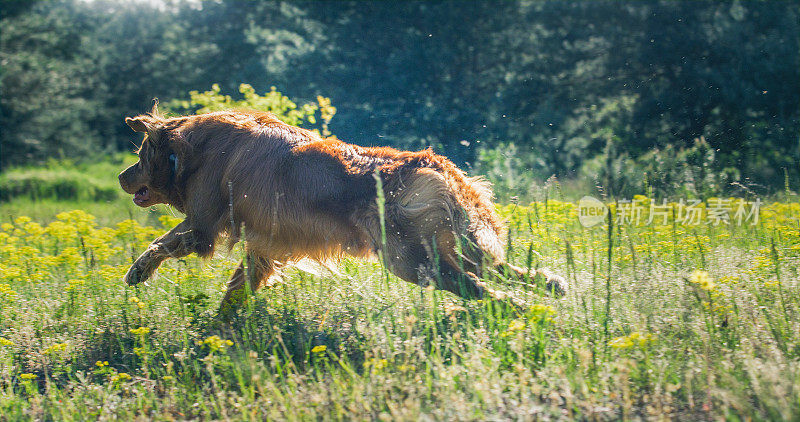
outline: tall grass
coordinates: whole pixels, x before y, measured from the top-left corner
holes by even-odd
[[[213,317],[226,283],[244,252],[240,248],[205,262],[192,257],[167,262],[149,285],[126,287],[120,279],[135,255],[177,219],[162,215],[159,227],[142,226],[120,215],[117,223],[104,228],[82,211],[62,214],[47,226],[20,217],[0,228],[0,419],[99,419],[379,419],[383,420],[590,419],[721,419],[790,420],[800,418],[800,292],[797,285],[800,256],[800,204],[775,202],[763,209],[759,225],[646,226],[608,225],[587,229],[578,224],[573,203],[549,200],[527,206],[512,205],[499,209],[510,223],[509,260],[570,274],[571,290],[563,300],[552,299],[524,286],[492,284],[529,302],[525,311],[496,301],[463,301],[450,294],[421,288],[384,275],[378,263],[346,260],[331,269],[305,262],[282,273],[226,326]]]

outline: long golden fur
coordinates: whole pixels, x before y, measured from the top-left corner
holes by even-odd
[[[163,119],[156,113],[126,119],[126,123],[135,131],[147,134],[139,151],[140,161],[119,174],[120,185],[142,208],[158,203],[170,204],[186,215],[186,220],[153,242],[131,267],[124,279],[129,285],[147,280],[165,259],[181,257],[194,252],[203,257],[211,256],[220,237],[226,234],[234,244],[243,230],[246,242],[250,286],[254,292],[280,265],[306,257],[321,260],[346,254],[362,257],[379,255],[388,269],[404,280],[421,285],[431,284],[467,298],[483,298],[488,288],[478,278],[494,270],[530,282],[529,273],[506,263],[502,244],[505,228],[494,208],[489,184],[480,178],[469,178],[448,159],[427,149],[416,153],[389,148],[365,148],[330,139],[321,139],[316,133],[283,123],[270,113],[241,110]],[[226,302],[245,286],[244,262],[231,277]],[[547,280],[547,288],[557,294],[564,294],[564,280],[540,271]],[[379,206],[379,185],[384,196],[382,212]]]

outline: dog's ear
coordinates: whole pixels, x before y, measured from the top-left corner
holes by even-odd
[[[133,130],[136,132],[146,133],[153,132],[155,128],[155,122],[148,116],[138,116],[134,118],[128,117],[125,120],[126,124]]]
[[[163,121],[151,115],[141,115],[133,118],[129,117],[124,121],[136,132],[145,133],[152,144],[158,147],[162,146],[161,131]]]

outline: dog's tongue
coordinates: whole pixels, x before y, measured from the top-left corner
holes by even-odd
[[[147,187],[144,187],[138,191],[134,194],[134,198],[133,201],[138,204],[144,203],[148,201],[150,198],[149,191]]]

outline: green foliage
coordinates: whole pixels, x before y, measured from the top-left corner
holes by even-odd
[[[703,137],[696,138],[692,147],[683,147],[668,145],[661,149],[654,149],[634,159],[626,152],[620,151],[620,139],[609,134],[606,147],[601,155],[585,162],[580,173],[580,177],[591,180],[607,194],[619,198],[631,198],[636,194],[651,193],[659,197],[707,198],[723,192],[735,191],[732,184],[739,181],[739,172],[734,168],[721,168],[716,160],[717,153],[710,146]]]
[[[541,181],[547,177],[543,177],[543,172],[547,168],[542,159],[533,150],[523,150],[514,143],[501,143],[495,147],[482,148],[474,164],[474,173],[484,176],[492,183],[494,194],[502,202],[508,202],[513,196],[525,200],[532,200]]]
[[[239,85],[239,91],[244,97],[238,101],[230,96],[221,94],[221,87],[217,84],[213,84],[211,90],[203,92],[191,91],[189,100],[174,100],[166,104],[165,108],[168,113],[177,114],[195,113],[199,114],[223,110],[240,108],[272,112],[281,120],[290,125],[301,126],[305,124],[313,125],[317,123],[317,112],[319,111],[321,117],[322,135],[330,136],[328,125],[336,112],[336,108],[332,106],[329,98],[318,96],[316,102],[307,103],[300,106],[276,90],[274,86],[263,95],[257,94],[252,86],[245,84]]]
[[[13,163],[19,164],[52,157],[77,157],[102,148],[98,128],[91,123],[97,115],[97,103],[93,97],[99,87],[91,60],[80,52],[82,35],[88,31],[88,21],[71,19],[78,13],[76,5],[61,5],[53,8],[40,3],[29,12],[0,20],[0,62],[3,68],[0,72],[0,154],[0,170]]]
[[[242,99],[236,100],[229,95],[223,95],[218,84],[213,84],[210,91],[201,92],[197,91],[189,92],[189,100],[173,100],[166,104],[164,108],[170,114],[202,113],[239,108],[266,111],[273,114],[284,122],[294,126],[313,125],[317,123],[317,114],[319,110],[322,136],[331,136],[328,125],[336,112],[336,107],[331,106],[331,100],[322,96],[317,96],[317,103],[311,102],[298,107],[296,103],[276,90],[274,86],[263,95],[258,95],[253,87],[247,84],[239,84],[239,91],[242,95]]]

